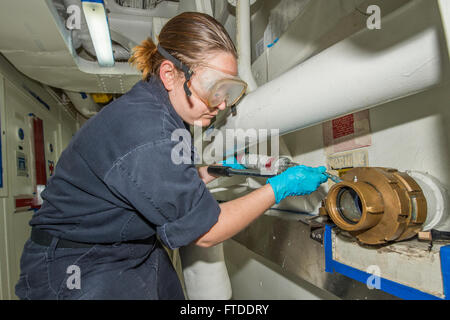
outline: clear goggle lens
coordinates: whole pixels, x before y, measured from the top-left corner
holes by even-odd
[[[216,107],[225,102],[227,107],[236,104],[245,93],[247,88],[247,84],[238,78],[209,67],[207,67],[197,75],[195,73],[191,81],[194,91],[198,97],[206,103],[210,107]]]
[[[246,88],[247,86],[245,82],[238,80],[222,80],[217,83],[213,88],[210,93],[208,100],[208,104],[212,107],[218,107],[221,103],[225,101],[227,107],[231,106],[237,103],[241,97],[245,94]]]

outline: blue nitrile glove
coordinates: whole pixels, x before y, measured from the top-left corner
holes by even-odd
[[[230,167],[234,169],[247,169],[246,167],[241,164],[239,164],[236,158],[237,157],[232,156],[221,162],[220,162],[223,166]]]
[[[307,195],[317,190],[320,185],[328,180],[328,178],[324,173],[326,172],[326,168],[322,166],[316,168],[299,165],[300,166],[291,167],[282,173],[267,180],[267,183],[269,183],[274,191],[277,204],[286,197],[290,196]]]

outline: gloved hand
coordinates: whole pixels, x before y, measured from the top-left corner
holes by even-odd
[[[322,166],[316,168],[299,165],[300,166],[291,167],[282,173],[267,180],[267,183],[269,183],[274,191],[277,205],[282,200],[288,196],[305,195],[309,194],[315,191],[320,185],[328,180],[328,178],[324,173],[326,172],[326,168]]]
[[[241,164],[239,164],[236,158],[237,157],[231,156],[225,160],[221,162],[220,162],[223,166],[230,167],[234,169],[246,169],[246,167]]]

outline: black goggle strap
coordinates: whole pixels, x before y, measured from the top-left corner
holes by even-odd
[[[187,96],[190,97],[192,94],[187,84],[188,82],[191,78],[194,72],[187,66],[184,64],[179,60],[174,57],[158,44],[157,49],[160,54],[165,58],[172,62],[178,69],[182,70],[185,76],[186,80],[183,86]]]

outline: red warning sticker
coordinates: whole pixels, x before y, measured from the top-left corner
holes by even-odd
[[[351,114],[337,119],[332,120],[332,122],[333,138],[336,139],[353,134],[354,134],[355,130],[354,129],[354,116],[355,115]]]
[[[365,110],[356,113],[347,115],[333,120],[329,121],[323,123],[323,134],[324,144],[327,154],[332,154],[340,152],[347,151],[369,146],[372,144],[371,139],[370,117],[369,110]]]

